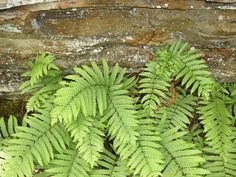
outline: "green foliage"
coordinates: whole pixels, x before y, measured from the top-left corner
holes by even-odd
[[[22,127],[18,127],[18,131],[12,135],[13,138],[9,140],[8,144],[4,150],[13,158],[6,163],[5,167],[5,174],[11,176],[31,176],[34,168],[34,161],[36,161],[39,165],[43,166],[48,164],[54,157],[54,151],[63,152],[63,151],[69,143],[70,139],[62,124],[59,123],[52,126],[50,125],[51,123],[50,115],[48,110],[44,110],[40,113],[36,113],[26,117],[25,122],[29,125]]]
[[[195,148],[195,144],[184,141],[182,137],[187,133],[182,131],[179,132],[177,128],[173,128],[160,135],[162,139],[161,143],[163,148],[161,149],[164,156],[165,161],[163,173],[163,176],[167,177],[171,177],[176,176],[176,177],[189,176],[202,176],[207,174],[210,173],[206,170],[198,167],[198,165],[206,161],[200,156],[201,152],[201,151]]]
[[[139,93],[144,95],[141,100],[141,102],[145,110],[146,109],[151,115],[155,114],[152,112],[155,111],[157,107],[157,106],[161,104],[161,99],[166,99],[167,95],[166,94],[168,93],[170,85],[171,78],[171,74],[168,70],[169,65],[166,65],[162,66],[162,63],[155,62],[151,62],[147,64],[145,69],[144,70],[140,75],[143,77],[140,81],[139,89],[140,89]]]
[[[54,177],[67,177],[65,176],[71,177],[76,176],[85,177],[89,177],[89,176],[88,172],[92,169],[90,169],[88,164],[85,162],[83,160],[80,153],[75,149],[73,144],[70,146],[72,147],[71,149],[67,149],[62,153],[56,154],[54,160],[51,161],[49,166],[47,170],[46,169],[47,175]]]
[[[163,161],[163,157],[159,150],[160,149],[159,140],[160,142],[159,132],[158,134],[156,127],[152,125],[155,123],[153,119],[149,118],[148,117],[147,113],[143,112],[145,111],[140,111],[139,113],[138,111],[139,122],[140,124],[137,130],[139,134],[137,141],[135,146],[131,144],[128,145],[124,144],[119,147],[116,151],[120,155],[121,159],[128,159],[128,160],[127,164],[130,169],[130,170],[134,171],[134,175],[138,174],[143,177],[148,176],[157,176],[161,175],[162,165]]]
[[[221,177],[223,176],[228,177],[232,177],[236,176],[236,154],[235,156],[236,150],[236,143],[234,140],[234,142],[223,146],[222,148],[224,148],[224,151],[222,152],[221,153],[212,148],[207,147],[204,150],[206,154],[204,157],[207,161],[207,162],[204,167],[212,172],[211,174],[207,175],[207,177]]]
[[[182,129],[183,130],[187,130],[190,123],[190,121],[193,117],[193,113],[196,99],[194,96],[190,95],[185,96],[181,95],[179,95],[176,97],[175,104],[170,104],[169,106],[165,107],[165,106],[160,108],[157,112],[156,116],[157,116],[158,127],[160,128],[162,132],[164,132],[168,129],[174,127],[178,127]]]
[[[127,160],[122,160],[116,155],[107,150],[104,150],[104,152],[101,157],[102,158],[98,161],[98,165],[101,167],[99,169],[95,169],[90,172],[90,176],[93,177],[126,177],[130,175],[131,173],[128,167],[127,166]]]
[[[10,115],[6,122],[5,122],[4,118],[0,118],[0,133],[1,131],[0,137],[2,140],[12,136],[13,134],[17,132],[17,128],[18,124],[17,119],[15,116]]]
[[[84,65],[74,69],[73,73],[66,76],[54,62],[56,58],[45,53],[38,55],[35,62],[29,61],[29,71],[22,75],[28,79],[20,87],[21,93],[31,95],[26,106],[27,112],[20,127],[15,118],[11,116],[7,121],[0,119],[1,150],[0,157],[0,177],[28,177],[35,176],[40,177],[45,176],[66,177],[128,177],[132,176],[139,177],[184,177],[232,177],[236,176],[236,133],[235,129],[236,111],[236,84],[218,84],[211,76],[204,61],[200,59],[202,55],[196,50],[180,42],[176,42],[171,45],[161,47],[156,54],[156,60],[148,63],[137,79],[126,75],[126,70],[120,68],[116,63],[111,70],[104,59],[100,66],[92,61],[90,66]]]

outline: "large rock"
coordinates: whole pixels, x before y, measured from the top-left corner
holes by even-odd
[[[0,11],[0,95],[14,95],[18,93],[17,90],[18,86],[21,81],[20,74],[26,70],[26,65],[28,58],[36,55],[36,53],[44,51],[54,54],[57,58],[57,62],[63,69],[69,69],[92,60],[98,61],[102,58],[108,58],[111,64],[118,61],[123,67],[128,67],[130,72],[135,72],[141,68],[147,61],[152,60],[155,56],[155,50],[161,45],[169,43],[173,41],[177,38],[187,41],[193,46],[201,50],[205,55],[205,59],[214,77],[221,82],[236,82],[236,55],[235,51],[236,45],[236,12],[235,10],[236,4],[229,0],[227,4],[223,3],[200,1],[178,0],[160,1],[152,0],[148,1],[144,0],[130,1],[132,0],[97,0],[93,1],[85,0],[63,0],[59,1],[49,0],[30,0],[14,1],[6,0],[0,2],[0,8],[5,9]],[[11,2],[11,6],[7,5]],[[14,6],[20,6],[12,8]]]
[[[0,9],[6,9],[18,6],[27,5],[39,3],[43,3],[52,2],[59,1],[57,0],[1,0],[0,5]]]

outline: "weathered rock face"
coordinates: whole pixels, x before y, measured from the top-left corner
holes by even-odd
[[[139,0],[135,1],[129,0],[60,0],[1,0],[0,5],[0,35],[0,90],[1,100],[10,96],[16,98],[18,85],[21,82],[20,75],[26,68],[27,59],[39,52],[45,51],[53,54],[57,57],[57,61],[60,66],[67,69],[77,66],[90,60],[99,60],[106,57],[112,63],[117,62],[133,71],[140,68],[149,60],[153,60],[155,51],[160,45],[168,43],[178,38],[188,41],[191,45],[199,49],[205,54],[205,58],[210,69],[216,79],[222,82],[236,82],[236,76],[236,3],[232,0],[200,0],[196,1],[182,0]],[[4,102],[0,100],[0,107]]]

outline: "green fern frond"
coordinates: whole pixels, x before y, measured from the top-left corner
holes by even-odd
[[[211,76],[211,74],[207,69],[207,65],[206,65],[204,60],[200,59],[203,56],[195,49],[190,49],[187,43],[183,43],[179,41],[174,43],[168,48],[168,50],[172,56],[172,60],[174,65],[176,69],[176,78],[174,79],[180,79],[181,77],[181,84],[184,85],[187,90],[189,88],[191,93],[197,92],[199,96],[203,95],[204,97],[208,98],[212,88],[213,86],[214,88],[214,81]]]
[[[86,117],[81,113],[80,113],[77,119],[66,126],[67,131],[68,131],[73,139],[73,142],[82,143],[89,132],[89,127],[93,126],[92,125],[93,119],[90,117]]]
[[[101,159],[98,162],[99,167],[98,168],[91,171],[90,177],[126,177],[131,175],[131,173],[128,167],[127,166],[127,160],[121,160],[118,156],[113,154],[107,150],[104,150],[104,154],[103,152]]]
[[[22,94],[35,92],[36,91],[45,86],[49,84],[56,83],[60,82],[60,81],[62,78],[62,72],[59,70],[49,70],[47,73],[47,75],[44,75],[37,80],[37,82],[32,85],[31,84],[30,80],[27,80],[20,85],[19,90],[20,90]]]
[[[12,157],[8,156],[8,154],[1,149],[0,154],[0,172],[1,176],[3,176],[4,177],[3,174],[5,173],[6,174],[5,171],[4,167],[5,167],[7,162],[11,160],[11,158]],[[8,177],[6,175],[4,176],[6,177]]]
[[[62,79],[62,74],[60,70],[50,70],[51,68],[49,67],[47,71],[42,75],[32,84],[32,80],[28,80],[22,83],[19,89],[20,90],[22,94],[27,93],[32,95],[28,101],[26,106],[27,112],[33,111],[39,109],[44,103],[48,102],[50,98],[55,92],[57,90],[61,87],[59,84],[59,83]],[[34,64],[33,62],[31,68],[37,68],[37,61]],[[53,62],[47,65],[54,65]],[[47,56],[48,58],[53,57],[51,56]],[[57,66],[53,67],[54,68]]]
[[[141,102],[145,110],[146,109],[151,115],[155,114],[152,112],[154,111],[158,108],[156,107],[161,104],[161,98],[165,98],[167,97],[166,92],[170,91],[169,90],[171,77],[171,72],[169,72],[167,68],[160,68],[162,67],[159,63],[155,62],[151,62],[146,65],[146,67],[142,73],[140,74],[143,78],[141,79],[139,83],[140,83],[139,89],[140,89],[139,93],[144,95],[141,100]]]
[[[34,93],[27,102],[26,106],[27,112],[34,111],[36,111],[46,103],[51,100],[52,95],[61,87],[56,80],[56,82],[52,82],[48,84],[41,88],[38,88],[38,90],[34,92]]]
[[[180,132],[179,133],[178,128],[173,128],[160,135],[161,139],[162,137],[161,144],[162,146],[161,151],[163,155],[165,160],[163,173],[163,177],[171,177],[176,176],[174,177],[193,176],[201,177],[204,175],[209,174],[209,171],[206,170],[200,167],[200,164],[204,163],[205,161],[201,156],[201,151],[200,151],[196,149],[194,144],[188,143],[182,139],[186,132]]]
[[[112,140],[114,137],[114,142],[115,146],[118,146],[122,144],[126,144],[129,143],[134,144],[137,139],[138,134],[135,130],[138,124],[138,122],[136,118],[136,113],[134,105],[131,97],[127,96],[128,91],[126,90],[121,89],[122,85],[118,85],[110,88],[108,96],[108,105],[109,105],[103,116],[101,120],[103,123],[104,121],[108,128],[108,135],[110,135]]]
[[[43,54],[39,54],[36,58],[36,61],[34,62],[30,61],[28,64],[28,65],[31,70],[31,71],[25,73],[21,76],[28,77],[30,77],[30,82],[31,86],[37,83],[38,79],[44,76],[45,75],[47,75],[49,70],[59,70],[59,69],[53,62],[55,59],[56,58],[51,55],[47,55],[46,53],[41,53]]]
[[[211,171],[211,174],[207,175],[207,177],[235,177],[236,175],[236,142],[235,142],[223,146],[223,152],[220,153],[213,148],[208,147],[204,149],[204,158],[205,158],[207,162],[205,163],[204,167],[210,171]]]
[[[163,161],[163,157],[160,151],[160,147],[159,143],[160,141],[159,134],[156,130],[156,128],[153,120],[146,117],[149,115],[143,111],[142,113],[140,110],[139,114],[140,124],[137,130],[139,134],[138,139],[135,146],[131,144],[125,145],[127,144],[123,144],[118,147],[116,151],[121,157],[121,159],[129,159],[126,161],[128,161],[127,165],[129,166],[130,170],[134,171],[133,174],[135,175],[139,174],[142,177],[155,177],[161,175],[161,171],[163,167],[162,165]]]
[[[97,106],[101,115],[107,106],[107,97],[108,85],[104,85],[109,81],[109,75],[107,76],[103,75],[101,71],[95,63],[92,63],[93,68],[92,69],[87,66],[81,66],[84,68],[75,68],[75,72],[79,75],[69,75],[64,78],[70,81],[66,82],[63,82],[64,87],[58,90],[56,94],[55,93],[56,98],[54,99],[55,107],[52,111],[52,116],[55,120],[52,122],[61,121],[65,121],[68,125],[72,121],[76,119],[81,110],[85,117],[90,116],[96,116]],[[104,79],[108,77],[108,81]]]
[[[159,129],[163,132],[170,128],[177,127],[185,131],[190,123],[190,121],[193,117],[193,115],[192,113],[194,109],[193,108],[196,104],[196,99],[194,96],[190,95],[185,96],[179,95],[178,95],[175,102],[165,107],[160,108],[157,112],[157,121]]]
[[[11,158],[5,151],[4,153],[4,149],[8,144],[9,139],[11,138],[13,134],[17,132],[17,127],[19,126],[16,117],[12,115],[11,114],[6,122],[4,119],[5,118],[0,118],[0,172],[0,176],[2,176],[1,174],[3,174],[5,170],[4,169],[5,164],[6,166],[7,160],[8,162]]]
[[[105,136],[102,130],[104,129],[104,125],[102,125],[99,121],[95,120],[94,120],[88,128],[88,131],[82,141],[78,142],[77,146],[78,150],[79,153],[83,155],[81,155],[83,160],[89,164],[90,164],[91,168],[95,166],[96,165],[98,160],[101,156],[101,154],[99,153],[103,152],[103,145],[104,141],[103,137]]]
[[[51,127],[50,123],[51,123],[49,112],[45,111],[40,114],[33,114],[32,116],[28,116],[25,121],[30,127],[18,127],[18,132],[12,135],[14,138],[8,141],[9,146],[4,149],[8,156],[13,156],[10,160],[6,162],[4,169],[7,176],[16,176],[20,177],[27,176],[32,176],[32,172],[34,168],[34,161],[36,161],[42,166],[47,165],[50,161],[50,160],[54,158],[54,148],[59,152],[63,152],[63,151],[69,143],[70,139],[68,135],[64,130],[63,126],[58,123]]]
[[[56,177],[89,177],[89,176],[88,172],[91,170],[88,164],[83,161],[80,153],[75,149],[69,148],[71,149],[66,149],[63,153],[57,154],[55,155],[55,159],[50,162],[50,166],[49,167],[46,171],[47,172],[49,176]]]
[[[232,124],[232,117],[229,113],[225,104],[223,100],[217,97],[214,97],[209,100],[203,100],[198,103],[201,105],[198,109],[199,109],[199,114],[201,115],[199,118],[204,126],[204,132],[206,132],[206,143],[215,149],[223,151],[224,144],[225,144],[229,143],[232,132],[231,126]]]
[[[8,138],[12,136],[16,131],[17,133],[17,129],[18,125],[17,118],[15,116],[11,115],[10,115],[8,119],[7,120],[6,122],[4,119],[5,118],[0,118],[0,136],[1,140],[3,138]]]
[[[204,140],[204,132],[202,128],[199,123],[194,123],[196,124],[191,125],[191,127],[188,132],[184,138],[184,140],[185,140],[190,143],[194,143],[199,150],[202,150],[203,149],[205,145]]]

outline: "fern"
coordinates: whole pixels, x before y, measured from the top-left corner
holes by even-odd
[[[56,59],[51,55],[47,55],[46,53],[41,53],[43,54],[38,55],[36,60],[34,64],[31,60],[28,64],[28,65],[31,70],[23,74],[22,76],[26,77],[30,77],[30,85],[33,86],[39,79],[45,75],[48,75],[48,71],[53,69],[55,70],[59,70],[59,68],[52,62]]]
[[[83,69],[79,68],[75,68],[75,72],[79,75],[70,75],[65,77],[71,81],[62,83],[64,87],[58,90],[56,94],[56,98],[54,99],[55,107],[52,111],[52,116],[55,120],[54,123],[58,120],[62,122],[63,121],[68,124],[70,122],[76,119],[76,118],[80,112],[80,109],[85,116],[96,116],[96,108],[98,107],[100,114],[102,114],[104,110],[107,106],[107,102],[106,97],[108,88],[105,84],[106,82],[104,78],[109,76],[103,76],[101,71],[95,63],[92,63],[93,69],[88,68],[87,66],[83,66]]]
[[[69,149],[66,149],[63,153],[57,154],[55,155],[55,159],[51,161],[50,166],[46,171],[48,175],[52,176],[53,177],[72,177],[76,176],[85,177],[89,177],[88,171],[89,173],[90,169],[90,168],[88,164],[83,161],[80,153],[73,148]],[[71,146],[74,147],[73,143]]]
[[[190,124],[190,120],[193,118],[193,114],[192,113],[194,109],[192,108],[197,104],[195,103],[196,99],[194,96],[190,95],[185,96],[179,95],[176,98],[175,103],[173,103],[166,107],[165,106],[160,108],[157,112],[157,116],[158,126],[163,132],[174,127],[177,127],[183,129],[181,130],[186,130],[189,124]]]
[[[102,118],[102,122],[106,122],[108,128],[108,132],[112,139],[113,137],[114,139],[114,143],[118,146],[122,144],[130,142],[131,144],[135,144],[138,134],[135,130],[135,128],[138,124],[137,125],[138,121],[136,119],[136,113],[135,108],[131,99],[131,98],[126,95],[127,94],[127,90],[119,90],[120,85],[119,87],[112,87],[109,96],[108,94],[109,102],[110,106],[107,109]]]
[[[127,160],[122,160],[117,156],[107,150],[104,150],[104,152],[101,158],[98,162],[98,163],[101,168],[95,169],[90,172],[90,177],[126,177],[132,174],[131,173],[131,172],[127,166]]]
[[[190,142],[194,142],[195,143],[197,148],[200,150],[202,150],[204,148],[205,144],[203,136],[204,134],[203,130],[200,124],[196,123],[194,123],[186,135],[186,137],[183,137],[185,141],[192,143]]]
[[[15,137],[8,141],[8,146],[4,150],[7,154],[11,156],[10,160],[4,165],[6,176],[18,176],[20,177],[25,175],[28,176],[32,176],[32,172],[34,168],[34,160],[42,166],[47,165],[50,161],[50,160],[54,158],[54,148],[59,152],[63,152],[63,149],[66,149],[66,144],[69,144],[69,139],[67,133],[63,130],[63,126],[60,124],[56,124],[51,127],[50,124],[50,116],[48,110],[39,114],[33,114],[32,116],[28,116],[25,121],[30,127],[18,127],[19,131],[11,136]]]
[[[205,153],[204,158],[205,158],[207,162],[204,167],[212,172],[211,174],[207,175],[207,177],[232,177],[236,176],[236,142],[222,146],[224,147],[221,148],[225,149],[221,153],[214,149],[209,147],[207,148],[205,148]]]
[[[207,98],[210,94],[212,87],[214,87],[214,80],[213,80],[209,71],[207,71],[207,67],[204,60],[200,60],[203,54],[199,54],[197,50],[193,49],[189,49],[188,44],[186,43],[184,44],[179,41],[178,41],[167,47],[167,51],[170,53],[174,65],[176,65],[172,68],[175,69],[175,79],[180,79],[181,77],[181,85],[185,85],[186,89],[190,88],[190,92],[193,93],[197,91],[199,96],[202,95]],[[157,55],[160,56],[162,55]]]
[[[185,132],[179,132],[177,128],[173,128],[160,135],[162,139],[161,143],[162,145],[162,153],[164,156],[165,161],[163,173],[163,176],[167,177],[171,177],[176,176],[176,177],[191,176],[200,176],[208,174],[210,172],[200,167],[199,165],[205,162],[204,158],[201,157],[201,151],[200,151],[196,149],[194,144],[188,143],[181,138],[187,133]]]
[[[171,76],[172,73],[168,71],[168,65],[163,67],[159,63],[155,62],[149,62],[143,72],[139,75],[143,76],[139,83],[140,83],[139,89],[140,89],[139,93],[142,94],[146,94],[142,97],[141,102],[144,108],[152,115],[154,114],[153,111],[157,110],[157,106],[161,104],[161,98],[166,99],[167,96],[166,93],[169,89],[170,86]]]
[[[0,174],[3,174],[4,172],[4,168],[7,162],[10,158],[10,156],[2,150],[8,145],[8,142],[12,135],[17,132],[17,127],[19,126],[17,120],[18,119],[14,116],[10,115],[7,121],[4,120],[4,118],[0,118],[0,137],[1,141],[0,148]]]
[[[160,141],[159,134],[156,130],[155,126],[153,126],[154,121],[151,119],[146,119],[147,113],[143,112],[139,112],[139,117],[140,125],[138,129],[138,133],[140,134],[136,143],[136,146],[123,144],[117,149],[117,153],[120,154],[122,160],[123,159],[129,158],[127,164],[129,166],[130,170],[134,170],[134,175],[138,174],[143,177],[146,176],[157,176],[161,175],[162,165],[163,161],[163,157],[159,150],[160,147],[159,142]]]
[[[202,120],[202,122],[204,126],[204,130],[206,133],[206,143],[207,143],[212,147],[219,150],[223,150],[224,144],[230,143],[230,137],[232,133],[231,127],[232,123],[232,117],[228,112],[224,102],[219,98],[216,97],[206,101],[205,99],[199,103],[203,106],[199,107],[199,112],[202,116],[198,119]]]
[[[4,119],[5,118],[0,118],[0,136],[2,139],[9,138],[16,132],[17,132],[18,122],[17,123],[17,118],[15,116],[11,115],[10,115],[6,123]]]
[[[236,175],[236,152],[235,141],[236,133],[235,129],[236,111],[236,88],[235,83],[227,84],[221,84],[214,81],[198,51],[189,47],[186,43],[176,42],[171,45],[161,47],[156,54],[156,60],[148,63],[138,78],[127,75],[125,69],[121,69],[117,63],[111,70],[106,61],[102,60],[101,66],[93,62],[89,65],[83,65],[74,69],[69,75],[64,74],[55,63],[55,58],[44,53],[38,56],[34,62],[29,62],[29,71],[22,75],[28,79],[21,84],[21,93],[31,95],[26,105],[27,111],[20,127],[14,117],[10,117],[7,121],[0,119],[0,126],[2,143],[0,157],[0,176],[7,177],[56,176],[81,177],[126,177],[130,176],[153,177],[193,177],[232,177]]]
[[[103,150],[103,139],[104,135],[103,130],[102,132],[104,126],[100,123],[97,121],[93,121],[91,125],[91,126],[88,127],[89,130],[85,137],[84,137],[82,142],[77,143],[78,150],[82,155],[82,159],[83,157],[84,161],[91,165],[92,168],[95,164],[96,165],[97,160],[100,158],[100,154]]]

